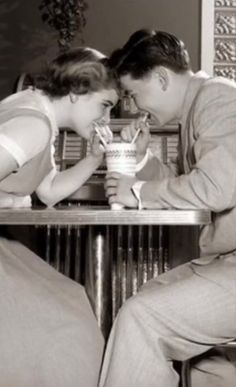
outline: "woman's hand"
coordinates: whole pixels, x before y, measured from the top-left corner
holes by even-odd
[[[121,132],[121,137],[123,141],[127,142],[131,142],[137,130],[140,129],[140,132],[136,140],[137,157],[139,162],[144,156],[145,156],[147,148],[149,144],[150,140],[150,134],[149,125],[148,123],[143,121],[143,117],[139,117],[139,118],[131,122],[131,124],[124,127]]]
[[[113,133],[108,125],[102,125],[100,126],[101,125],[97,126],[97,127],[99,131],[99,132],[103,138],[106,143],[111,143],[113,140]]]
[[[106,175],[106,180],[104,186],[105,186],[106,196],[108,199],[110,205],[113,203],[120,203],[128,207],[133,208],[137,208],[138,204],[137,200],[133,194],[131,189],[133,185],[137,180],[135,177],[131,177],[126,175],[123,175],[117,172],[111,172]]]
[[[101,141],[99,137],[96,133],[93,132],[90,137],[89,141],[91,148],[91,155],[96,158],[103,160],[103,158],[105,150],[104,146],[101,143]]]
[[[91,147],[91,154],[94,156],[99,158],[99,157],[103,158],[103,157],[105,150],[104,146],[101,141],[101,140],[96,132],[94,130],[91,135],[89,140]],[[109,126],[99,126],[99,132],[102,137],[103,138],[105,143],[111,143],[113,139],[113,134]]]

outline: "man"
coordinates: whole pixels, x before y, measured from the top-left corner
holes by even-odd
[[[114,202],[120,202],[129,207],[149,208],[210,209],[213,213],[213,222],[202,229],[200,240],[201,257],[170,271],[148,282],[135,297],[128,300],[121,309],[115,322],[107,347],[100,383],[101,387],[177,387],[180,380],[171,362],[195,358],[192,370],[192,385],[200,387],[235,387],[236,369],[226,358],[211,350],[216,344],[233,340],[236,336],[236,239],[235,235],[236,215],[236,84],[222,78],[211,78],[202,72],[194,74],[191,69],[188,54],[182,41],[168,33],[156,31],[140,30],[133,34],[123,48],[114,52],[110,60],[111,66],[116,69],[122,88],[128,92],[140,110],[149,112],[159,127],[173,120],[181,122],[179,154],[176,164],[164,165],[148,151],[141,162],[142,168],[136,178],[130,178],[114,173],[107,176],[106,189],[110,204]],[[137,142],[139,153],[143,152],[149,136],[147,128],[143,124],[142,133]],[[123,130],[122,137],[129,142],[134,134],[135,124]]]

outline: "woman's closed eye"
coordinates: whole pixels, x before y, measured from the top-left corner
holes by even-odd
[[[102,106],[102,114],[103,116],[110,115],[110,112],[113,107],[113,105],[107,103],[103,103]]]
[[[109,102],[103,102],[102,105],[104,110],[109,109],[110,111],[113,106],[113,104]]]

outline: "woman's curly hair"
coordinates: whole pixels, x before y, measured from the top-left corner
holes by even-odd
[[[51,97],[62,97],[72,93],[80,95],[92,92],[96,92],[102,89],[109,89],[113,88],[118,89],[118,83],[115,76],[115,72],[107,65],[107,58],[97,51],[93,49],[79,47],[81,48],[72,49],[60,55],[51,62],[47,66],[41,73],[31,78],[33,86],[44,91],[48,95]]]

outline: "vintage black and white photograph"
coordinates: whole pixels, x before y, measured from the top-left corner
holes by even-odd
[[[236,387],[236,0],[0,0],[0,311],[0,387]]]

